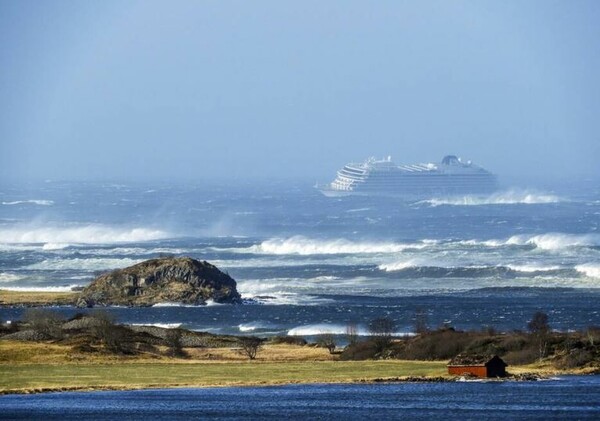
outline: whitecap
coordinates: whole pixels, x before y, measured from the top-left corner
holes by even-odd
[[[1,274],[0,272],[0,282],[13,282],[18,281],[24,279],[24,276],[15,274],[13,273],[2,272]]]
[[[579,272],[590,278],[596,278],[600,279],[600,264],[599,264],[585,263],[587,264],[583,264],[575,266],[575,269]]]
[[[127,242],[141,242],[168,238],[169,234],[161,230],[149,228],[133,227],[135,228],[118,227],[94,224],[88,225],[70,225],[62,227],[53,226],[47,227],[20,226],[0,229],[0,243],[17,244],[38,244],[42,243],[49,244],[71,243],[82,244],[107,244]]]
[[[167,329],[174,329],[178,328],[182,326],[182,323],[134,323],[129,325],[134,326],[149,326],[162,328]]]
[[[244,249],[253,253],[281,255],[308,255],[331,254],[366,254],[389,253],[395,253],[404,251],[408,249],[420,249],[424,248],[428,245],[423,243],[406,244],[390,242],[355,242],[344,239],[322,240],[312,239],[301,236],[295,236],[285,239],[275,238],[264,241],[260,244]]]
[[[518,190],[514,189],[485,196],[466,195],[464,196],[435,198],[418,202],[416,204],[427,204],[431,206],[440,206],[444,205],[453,206],[474,206],[489,205],[536,204],[546,204],[557,203],[567,201],[564,198],[551,194],[525,190]]]
[[[31,200],[22,200],[6,202],[2,202],[2,205],[7,205],[12,206],[10,205],[29,204],[33,204],[43,206],[52,206],[55,202],[51,200],[29,199]]]
[[[347,334],[348,330],[348,325],[321,323],[314,324],[304,325],[292,328],[287,333],[288,336],[312,336],[324,334],[343,335]],[[362,325],[357,325],[355,331],[358,336],[370,336],[371,334],[368,329],[368,328]],[[415,333],[403,331],[393,332],[392,336],[402,337],[403,336],[414,336]]]

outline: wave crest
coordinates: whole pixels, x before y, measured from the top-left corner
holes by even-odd
[[[104,244],[151,241],[168,238],[168,234],[161,230],[146,228],[125,228],[91,224],[91,225],[59,227],[31,227],[25,226],[0,229],[0,243],[17,244],[48,243],[50,248],[54,245],[74,243],[75,244]]]
[[[20,200],[16,201],[2,202],[2,205],[10,205],[29,204],[33,204],[43,206],[50,206],[54,205],[54,201],[50,200],[32,199],[28,200]]]
[[[325,240],[320,240],[312,239],[301,236],[295,236],[285,239],[271,239],[264,241],[258,245],[252,246],[246,250],[256,253],[264,254],[285,255],[293,254],[300,255],[339,254],[365,254],[388,253],[402,252],[408,249],[420,249],[426,247],[426,243],[405,244],[389,242],[353,242],[345,239]]]
[[[578,265],[574,268],[579,272],[590,278],[595,278],[600,279],[600,264],[595,264],[589,263],[587,264]]]
[[[565,199],[555,195],[543,193],[518,190],[507,190],[509,191],[494,193],[488,196],[480,196],[468,195],[460,197],[439,198],[435,198],[419,202],[419,204],[427,204],[434,207],[443,205],[452,206],[471,206],[494,205],[529,204],[546,204],[563,202]]]

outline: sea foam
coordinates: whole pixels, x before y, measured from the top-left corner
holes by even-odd
[[[583,264],[575,266],[575,269],[579,272],[590,278],[596,278],[600,279],[600,264],[595,264],[590,263],[586,264]]]
[[[556,203],[566,201],[564,198],[551,194],[518,190],[507,190],[509,191],[495,193],[487,196],[482,196],[468,195],[459,197],[441,198],[435,198],[418,202],[420,204],[427,204],[431,206],[440,206],[444,205],[453,206],[470,206],[493,205],[531,204],[545,204]]]
[[[127,242],[141,242],[162,239],[170,237],[167,233],[161,230],[148,228],[130,228],[116,227],[94,224],[82,225],[59,227],[40,227],[22,226],[0,229],[0,243],[16,244],[29,243],[37,244],[41,243],[53,245],[54,244],[107,244]]]
[[[295,236],[285,239],[276,238],[263,241],[260,245],[252,246],[247,250],[255,253],[281,255],[291,254],[302,255],[335,254],[361,254],[384,253],[395,253],[410,249],[421,249],[428,245],[424,243],[405,244],[390,242],[355,242],[345,239],[323,240],[312,239],[301,236]]]
[[[2,202],[2,205],[8,205],[8,206],[24,204],[31,204],[43,206],[51,206],[55,203],[51,200],[29,199],[31,200],[20,200],[16,201]]]

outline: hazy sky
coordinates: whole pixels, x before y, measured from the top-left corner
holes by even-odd
[[[600,1],[347,1],[54,1],[0,0],[0,178],[56,178],[116,179],[149,178],[185,179],[298,176],[327,181],[344,162],[389,154],[399,163],[434,161],[451,152],[503,174],[565,174],[572,177],[600,175]]]

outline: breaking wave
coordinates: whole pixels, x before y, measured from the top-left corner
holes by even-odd
[[[174,329],[178,328],[182,326],[182,323],[133,323],[130,325],[135,326],[149,326],[167,329]]]
[[[555,195],[542,193],[516,190],[510,190],[508,191],[495,193],[487,196],[480,196],[468,195],[460,197],[436,198],[418,202],[420,204],[427,204],[434,207],[443,205],[452,206],[468,206],[491,205],[526,204],[545,204],[563,202],[565,199]]]
[[[93,224],[82,226],[50,227],[41,227],[35,228],[24,226],[16,228],[6,228],[0,229],[0,243],[17,244],[27,243],[40,244],[40,243],[49,244],[49,247],[67,245],[71,243],[78,244],[105,244],[149,241],[169,238],[169,234],[161,230],[146,228],[120,228]]]
[[[345,335],[347,332],[348,327],[344,325],[338,324],[319,323],[315,324],[305,325],[292,328],[286,334],[290,336],[313,336],[322,334]],[[355,327],[355,333],[360,336],[370,336],[371,334],[365,326],[359,325]],[[392,336],[413,336],[415,333],[407,332],[395,332]]]
[[[386,272],[393,272],[396,277],[405,278],[483,278],[494,277],[513,278],[532,277],[552,275],[577,276],[576,270],[569,268],[565,268],[556,266],[514,265],[482,266],[420,266],[415,262],[410,260],[378,265],[379,269]]]
[[[18,281],[24,278],[22,275],[19,275],[11,273],[2,272],[1,274],[0,272],[0,282],[13,282]]]
[[[50,200],[36,200],[33,199],[29,200],[22,200],[16,201],[2,202],[2,205],[10,205],[29,204],[33,204],[43,206],[50,206],[54,205],[54,201]]]
[[[530,245],[543,250],[557,250],[575,247],[594,247],[600,245],[600,235],[596,234],[576,234],[554,233],[547,233],[549,234],[533,235],[535,236],[525,235],[518,235],[510,237],[506,242],[506,245]]]
[[[410,244],[405,244],[390,242],[355,242],[344,239],[326,240],[320,240],[312,239],[301,236],[296,236],[285,239],[270,239],[262,242],[261,244],[249,247],[245,250],[255,253],[281,255],[291,254],[302,255],[335,254],[359,254],[392,253],[400,252],[410,249],[421,249],[426,247],[429,242],[425,242]]]
[[[600,234],[578,234],[556,233],[545,233],[547,234],[529,235],[516,235],[506,239],[494,239],[481,241],[479,240],[466,240],[458,241],[457,244],[472,246],[500,247],[513,246],[529,246],[545,250],[557,250],[576,247],[595,247],[600,246]]]
[[[587,263],[589,264],[584,264],[578,265],[574,268],[578,271],[588,277],[592,278],[596,278],[600,279],[600,264],[595,264]]]

